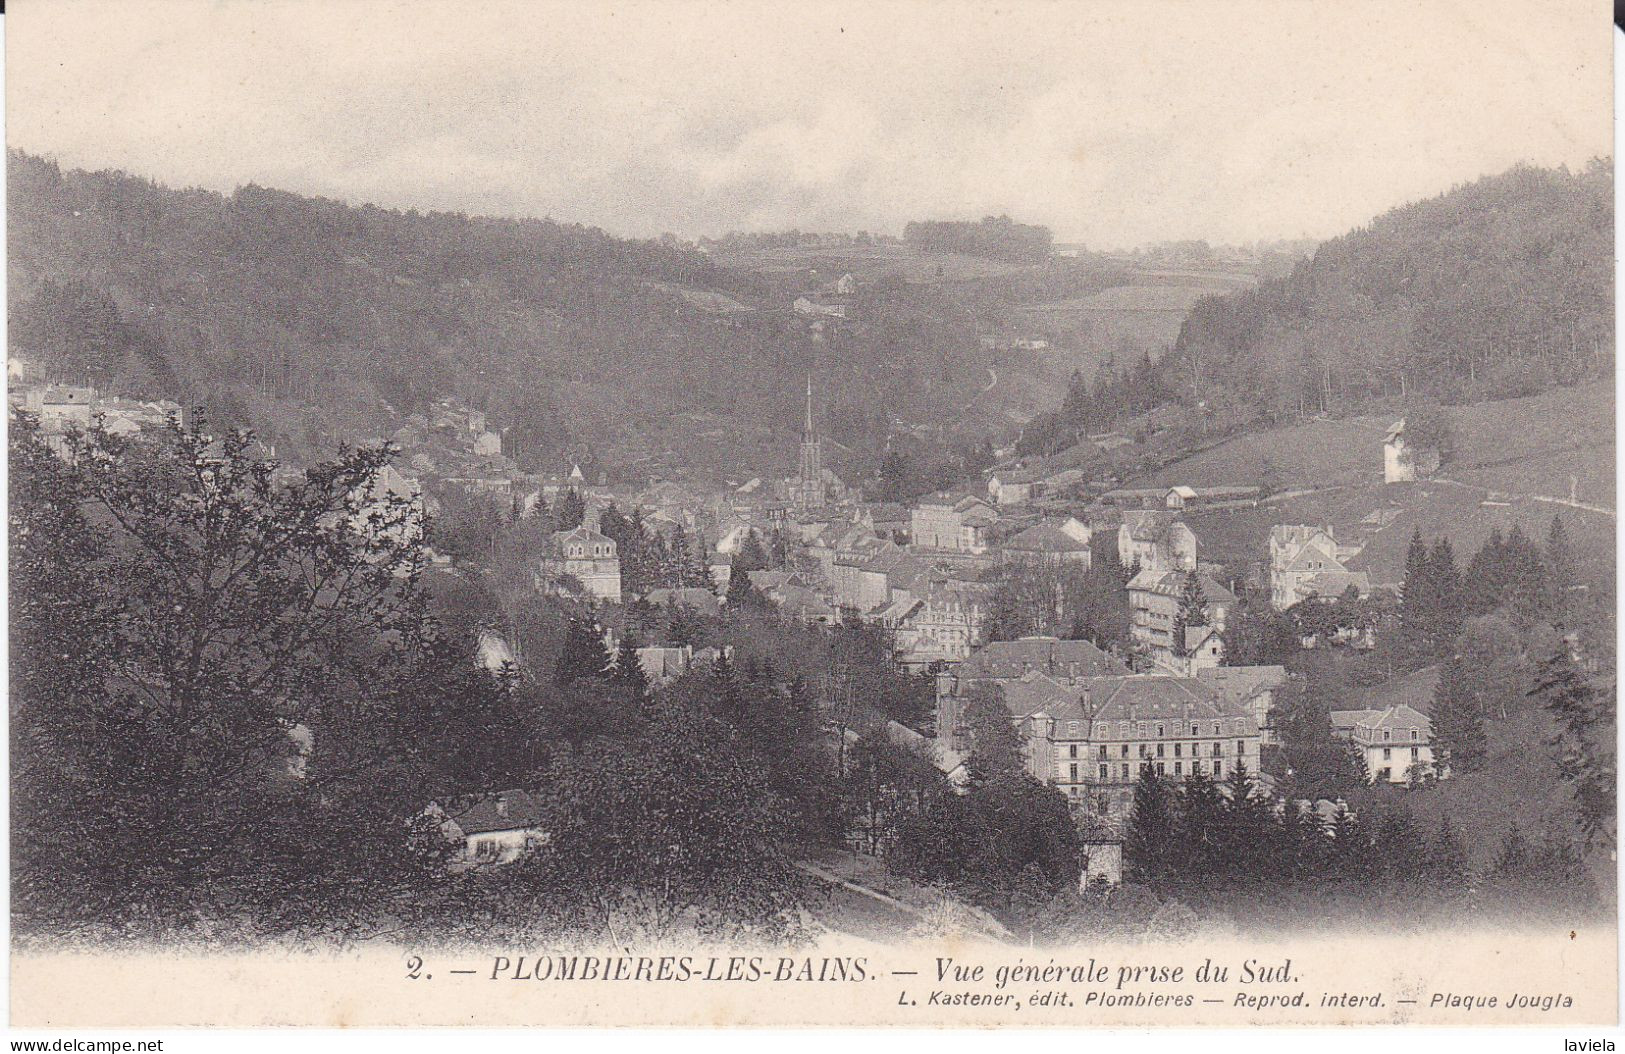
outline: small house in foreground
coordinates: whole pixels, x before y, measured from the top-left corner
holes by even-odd
[[[542,828],[542,804],[530,793],[521,789],[509,789],[482,794],[463,796],[429,804],[425,811],[428,816],[439,821],[439,830],[450,841],[461,844],[457,863],[467,866],[506,864],[547,843],[549,834]]]

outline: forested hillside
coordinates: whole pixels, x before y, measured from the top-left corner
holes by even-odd
[[[582,226],[359,207],[248,185],[229,195],[167,188],[122,173],[62,171],[51,161],[11,152],[8,156],[11,351],[34,376],[207,405],[218,420],[251,426],[296,460],[327,450],[335,438],[362,440],[388,434],[401,417],[449,395],[487,412],[520,462],[536,469],[588,450],[607,468],[642,475],[688,464],[738,472],[792,461],[805,370],[818,369],[827,430],[838,440],[859,448],[896,419],[935,425],[966,405],[988,377],[969,323],[928,310],[896,309],[815,335],[791,310],[782,290],[749,273],[715,267],[704,254],[672,242],[622,240]]]
[[[1256,289],[1205,299],[1194,307],[1170,353],[1156,363],[1123,364],[1075,382],[1062,409],[1029,427],[1025,444],[1034,453],[1060,449],[1082,434],[1120,427],[1130,418],[1158,406],[1180,403],[1207,418],[1204,427],[1237,428],[1252,422],[1323,413],[1341,414],[1380,402],[1424,396],[1449,404],[1524,396],[1612,371],[1613,162],[1597,160],[1581,172],[1520,167],[1390,211],[1363,228],[1326,243],[1285,277],[1263,281]]]

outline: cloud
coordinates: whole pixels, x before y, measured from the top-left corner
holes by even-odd
[[[908,219],[1000,213],[1051,225],[1062,238],[1112,246],[1188,236],[1220,241],[1337,233],[1395,205],[1521,161],[1576,164],[1611,150],[1610,47],[1588,4],[1370,2],[1342,7],[1277,0],[1228,0],[1224,3],[882,2],[445,3],[183,0],[149,4],[58,0],[18,6],[8,25],[8,101],[10,144],[78,165],[123,168],[176,184],[228,190],[247,181],[389,206],[552,216],[632,234],[715,233],[740,227],[898,231]]]

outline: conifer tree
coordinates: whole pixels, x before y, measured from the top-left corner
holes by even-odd
[[[1399,615],[1397,649],[1403,662],[1413,665],[1423,665],[1430,655],[1438,602],[1431,569],[1430,553],[1418,527],[1413,533],[1407,552]]]
[[[1501,605],[1507,581],[1505,542],[1498,526],[1470,561],[1463,575],[1462,603],[1464,614],[1470,617],[1486,614],[1495,610]]]
[[[644,698],[648,694],[650,685],[638,654],[640,644],[634,631],[628,628],[623,631],[616,655],[612,680],[617,684],[630,690],[635,698]]]
[[[1483,770],[1487,758],[1488,741],[1480,701],[1472,691],[1463,659],[1458,654],[1442,667],[1436,687],[1431,717],[1436,766],[1441,771],[1448,770],[1456,774]]]
[[[1547,591],[1545,566],[1541,550],[1516,524],[1508,533],[1504,549],[1504,603],[1510,606],[1517,619],[1524,625],[1545,615]]]
[[[759,602],[761,598],[760,594],[753,586],[746,570],[737,560],[732,565],[725,597],[730,608],[741,608]]]
[[[1191,884],[1201,884],[1230,877],[1236,873],[1237,855],[1225,801],[1207,774],[1197,773],[1186,778],[1181,788],[1181,807],[1178,819],[1178,836],[1175,843],[1184,855],[1179,868],[1185,872]]]
[[[1554,749],[1562,775],[1577,806],[1580,831],[1587,847],[1599,841],[1608,848],[1615,844],[1615,786],[1617,763],[1614,717],[1614,691],[1603,692],[1593,685],[1575,662],[1567,641],[1560,643],[1542,665],[1530,694],[1556,718],[1561,732],[1548,744]]]
[[[700,531],[692,544],[685,546],[680,562],[682,569],[682,586],[689,588],[702,588],[715,593],[717,589],[717,585],[710,573],[708,565],[709,545],[703,531]]]
[[[1429,557],[1428,571],[1434,608],[1430,622],[1429,655],[1435,657],[1448,654],[1459,634],[1463,621],[1463,614],[1460,605],[1461,581],[1452,546],[1447,536],[1437,538]]]
[[[747,572],[763,570],[768,566],[769,558],[760,536],[755,530],[751,529],[747,533],[734,557],[733,566],[737,569],[742,569]]]
[[[1569,610],[1574,589],[1578,583],[1578,567],[1567,537],[1567,532],[1561,517],[1554,516],[1543,549],[1545,595],[1543,607],[1546,616],[1561,625]]]
[[[1172,649],[1175,656],[1185,659],[1189,654],[1186,637],[1186,629],[1207,626],[1206,601],[1198,575],[1194,570],[1186,573],[1182,581],[1178,608],[1172,627]]]
[[[571,488],[558,498],[554,512],[554,525],[556,530],[569,530],[582,525],[585,519],[585,501],[575,489]]]
[[[1382,816],[1376,827],[1374,839],[1375,854],[1387,878],[1403,881],[1414,879],[1424,872],[1426,860],[1425,844],[1420,830],[1408,808],[1401,806],[1389,810]]]
[[[1508,829],[1503,838],[1502,844],[1493,865],[1492,870],[1499,874],[1519,874],[1529,867],[1531,856],[1530,847],[1519,826],[1514,822]]]
[[[567,622],[564,642],[554,667],[554,681],[561,685],[568,685],[580,680],[608,680],[611,664],[610,657],[600,632],[592,621],[583,617],[573,617]]]
[[[1436,830],[1427,847],[1424,870],[1434,887],[1445,894],[1462,894],[1466,892],[1472,878],[1464,849],[1448,815],[1443,814]]]
[[[1167,890],[1176,878],[1182,848],[1179,842],[1180,827],[1178,805],[1175,794],[1166,779],[1148,763],[1142,766],[1135,788],[1133,810],[1124,847],[1126,869],[1130,879],[1161,891]]]

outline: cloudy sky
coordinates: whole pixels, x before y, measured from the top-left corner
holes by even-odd
[[[229,190],[246,181],[378,205],[556,217],[628,234],[718,234],[731,229],[899,230],[911,218],[974,218],[995,212],[1050,225],[1060,238],[1106,248],[1194,236],[1217,242],[1337,234],[1390,207],[1522,161],[1576,165],[1611,152],[1610,30],[1604,3],[1561,0],[1371,0],[1337,4],[1290,0],[732,2],[375,2],[371,0],[19,0],[7,15],[7,142],[73,166],[121,168],[169,183]]]

